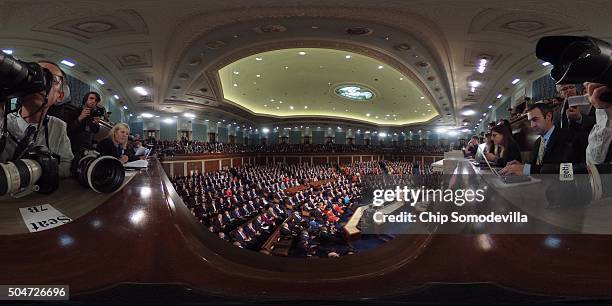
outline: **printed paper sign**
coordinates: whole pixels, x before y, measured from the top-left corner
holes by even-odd
[[[72,219],[66,216],[49,204],[45,204],[30,207],[20,208],[20,212],[22,216],[23,220],[30,232],[37,232],[46,230],[60,226],[72,221]]]

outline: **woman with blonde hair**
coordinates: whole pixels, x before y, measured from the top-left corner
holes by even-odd
[[[124,123],[116,123],[110,131],[107,137],[98,143],[96,150],[103,156],[112,156],[117,158],[123,163],[128,162],[129,158],[125,153],[125,151],[127,148],[128,138],[130,131],[129,126]]]

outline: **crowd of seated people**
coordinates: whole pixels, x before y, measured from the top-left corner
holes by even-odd
[[[358,206],[365,204],[363,197],[366,188],[370,189],[374,186],[385,187],[397,184],[420,186],[433,184],[425,180],[433,181],[430,166],[407,162],[374,161],[370,162],[358,162],[341,166],[332,164],[320,165],[299,164],[295,165],[282,164],[259,166],[246,166],[205,173],[192,173],[187,176],[177,176],[170,179],[186,205],[200,222],[211,232],[240,248],[247,248],[258,252],[275,231],[292,242],[291,256],[312,257],[335,257],[355,253],[353,247],[344,239],[342,228]]]
[[[167,141],[161,141],[149,140],[148,144],[154,146],[158,153],[165,156],[200,154],[229,153],[357,153],[397,153],[442,154],[449,149],[447,146],[435,145],[386,146],[363,145],[347,144],[336,144],[332,143],[322,144],[288,144],[284,143],[278,144],[257,145],[235,144],[230,144],[214,142],[206,142],[185,140]]]

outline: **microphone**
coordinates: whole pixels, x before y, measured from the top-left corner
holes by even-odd
[[[584,206],[589,204],[593,201],[610,198],[612,197],[612,164],[589,165],[583,164],[544,164],[541,169],[540,174],[559,174],[559,180],[555,180],[546,190],[546,197],[550,207]]]

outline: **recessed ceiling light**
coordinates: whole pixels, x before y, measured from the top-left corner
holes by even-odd
[[[375,116],[375,119],[379,119],[379,116]]]
[[[128,108],[128,107],[124,105],[123,107],[126,111]]]
[[[271,102],[274,102],[276,100],[274,99],[270,99]]]
[[[121,98],[119,96],[115,94],[113,97],[118,100]]]
[[[193,119],[196,117],[195,114],[191,113],[184,113],[184,115],[183,113],[184,117],[188,118]]]
[[[366,115],[367,117],[371,117],[369,116],[372,114],[368,113]]]
[[[383,67],[384,66],[380,65],[376,68],[381,69],[383,69]]]
[[[304,109],[308,109],[308,106],[304,106]]]
[[[292,110],[295,108],[292,106],[289,107],[291,111]]]
[[[74,67],[76,64],[68,60],[65,60],[65,59],[60,62],[65,65],[70,67]]]
[[[262,76],[259,74],[257,74],[256,77],[259,78]]]
[[[264,107],[267,107],[269,105],[265,104],[264,103]]]
[[[101,85],[104,85],[106,83],[101,79],[98,79],[95,81]]]
[[[498,94],[497,97],[497,99],[500,99],[502,96],[502,94]]]
[[[488,108],[491,109],[493,108],[493,105],[489,105]]]
[[[307,54],[306,53],[306,52],[301,51],[297,53],[302,56]]]
[[[134,90],[141,95],[144,96],[148,95],[148,91],[142,87],[138,86],[133,88],[135,89]]]
[[[280,102],[279,100],[279,104],[282,104],[283,103],[282,99]]]
[[[401,81],[405,78],[402,77],[400,77],[399,80]]]
[[[346,59],[350,59],[351,57],[351,55],[346,55],[345,57]]]
[[[290,67],[286,66],[283,68],[287,69]]]
[[[4,52],[6,54],[11,55],[13,54],[13,50],[9,49],[3,49],[2,52]]]
[[[263,59],[261,57],[257,57],[255,58],[257,61],[261,61]]]
[[[279,110],[281,108],[277,106],[276,109]]]
[[[462,112],[462,115],[467,116],[471,116],[476,114],[476,111],[472,110],[466,110]]]
[[[426,97],[421,96],[420,99],[422,100]]]
[[[155,115],[155,118],[160,118],[160,116],[159,115]]]
[[[551,63],[547,62],[542,62],[541,65],[546,67],[547,66],[551,65]]]
[[[152,114],[148,113],[142,113],[141,116],[145,118],[153,118],[154,116]]]
[[[239,75],[239,71],[234,71],[233,74],[238,75]]]
[[[520,83],[520,79],[519,78],[515,78],[511,83],[514,85],[518,83],[519,81]]]

